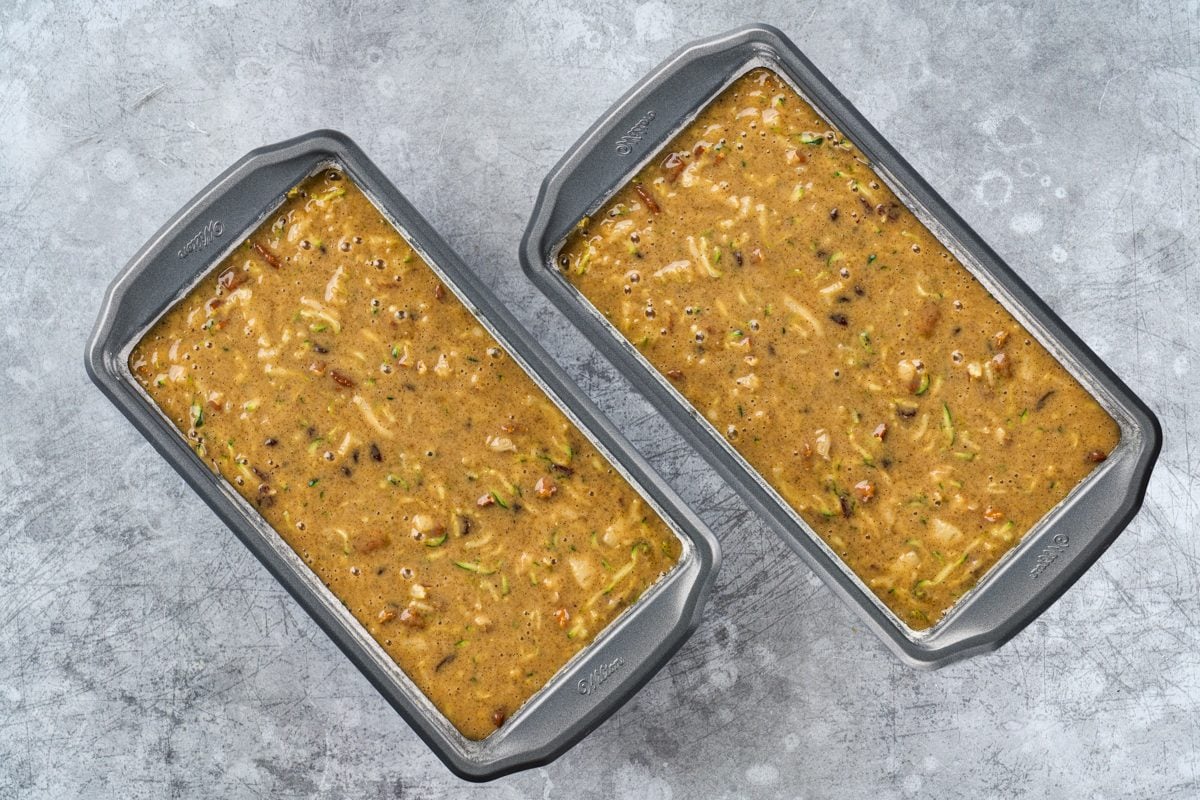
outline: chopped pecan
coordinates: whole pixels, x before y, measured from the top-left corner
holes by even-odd
[[[246,274],[232,266],[221,273],[218,278],[219,285],[225,290],[229,292],[235,291],[246,279]]]
[[[364,554],[374,552],[381,549],[388,544],[388,538],[385,533],[373,532],[362,532],[355,534],[352,538],[352,546],[356,552]]]
[[[641,183],[636,183],[634,187],[636,192],[651,213],[656,214],[661,213],[661,209],[654,197],[646,187]]]
[[[930,302],[926,302],[916,314],[915,326],[917,333],[924,337],[929,337],[934,331],[941,316],[941,309],[937,304]]]
[[[844,518],[849,518],[853,512],[853,507],[846,495],[839,495],[838,498],[841,512]]]
[[[279,269],[281,265],[279,258],[271,251],[259,242],[254,242],[252,245],[253,248],[272,268]]]
[[[662,163],[662,168],[668,181],[672,182],[676,181],[681,173],[687,166],[685,159],[681,156],[679,152],[671,152]]]

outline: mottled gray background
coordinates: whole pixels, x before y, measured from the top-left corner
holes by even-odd
[[[1200,797],[1200,613],[1197,530],[1200,250],[1200,10],[1195,2],[929,3],[924,10],[899,2],[486,3],[466,7],[400,3],[169,2],[108,0],[72,10],[63,3],[8,2],[0,12],[0,798],[150,797],[567,798]],[[631,436],[720,534],[726,560],[701,630],[632,702],[556,764],[478,788],[453,778],[213,515],[86,380],[81,355],[105,286],[141,243],[199,188],[251,147],[329,125],[352,135]],[[1167,441],[1143,511],[1122,538],[1055,607],[1000,652],[932,674],[900,666],[532,289],[517,267],[516,246],[542,176],[585,127],[639,76],[685,41],[757,19],[781,26],[982,234],[1161,416]]]

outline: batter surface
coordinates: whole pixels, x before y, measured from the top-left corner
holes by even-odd
[[[154,326],[130,355],[131,372],[204,460],[250,501],[457,728],[469,738],[485,738],[678,560],[682,543],[429,268],[362,192],[338,169],[327,169],[292,190],[283,206]]]
[[[928,629],[1117,445],[1120,430],[1110,416],[929,232],[872,171],[863,156],[775,73],[760,68],[738,79],[603,208],[578,226],[557,258],[562,273],[730,443],[907,625]]]

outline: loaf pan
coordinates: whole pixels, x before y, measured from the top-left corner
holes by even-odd
[[[249,153],[197,195],[139,251],[108,288],[86,356],[86,368],[95,383],[233,531],[450,768],[464,779],[483,780],[550,761],[570,747],[620,706],[661,667],[695,627],[718,565],[718,549],[710,532],[567,377],[386,178],[346,136],[330,131],[318,131]],[[329,165],[338,165],[358,184],[482,324],[498,340],[580,430],[678,534],[684,544],[679,564],[571,660],[499,730],[482,741],[468,740],[453,727],[302,560],[233,488],[204,464],[131,375],[127,363],[131,349],[166,310],[175,304],[280,204],[289,188]]]
[[[1138,511],[1162,440],[1157,418],[1113,373],[982,240],[781,32],[767,25],[753,25],[687,45],[655,69],[610,108],[563,157],[545,179],[520,247],[521,262],[529,277],[618,368],[807,563],[905,663],[932,668],[999,647],[1045,610],[1095,561]],[[915,631],[890,612],[799,516],[651,364],[559,272],[554,264],[567,236],[580,219],[596,211],[727,86],[751,69],[763,67],[776,71],[834,127],[848,137],[907,206],[1110,413],[1120,426],[1121,442],[1104,462],[1034,528],[930,629]]]

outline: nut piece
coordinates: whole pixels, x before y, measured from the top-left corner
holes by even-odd
[[[352,546],[355,552],[365,554],[374,552],[381,549],[387,545],[389,540],[386,534],[379,532],[369,531],[355,533],[351,539]]]
[[[540,498],[547,499],[554,495],[558,491],[558,487],[550,477],[542,476],[536,482],[534,488],[536,493]]]
[[[445,531],[445,525],[427,514],[415,514],[412,519],[412,523],[411,534],[414,539],[421,540],[427,537],[436,537],[442,535]]]
[[[915,359],[911,360],[905,359],[898,363],[898,375],[901,385],[911,394],[923,394],[925,389],[929,387],[929,376],[922,361]]]
[[[487,436],[486,443],[489,449],[495,452],[516,452],[517,448],[511,438],[498,436]]]
[[[827,461],[830,460],[831,442],[831,438],[828,432],[824,429],[818,429],[815,433],[815,449],[817,454]]]
[[[932,335],[936,328],[941,316],[941,309],[936,303],[927,302],[917,311],[914,326],[918,334],[927,338]]]

